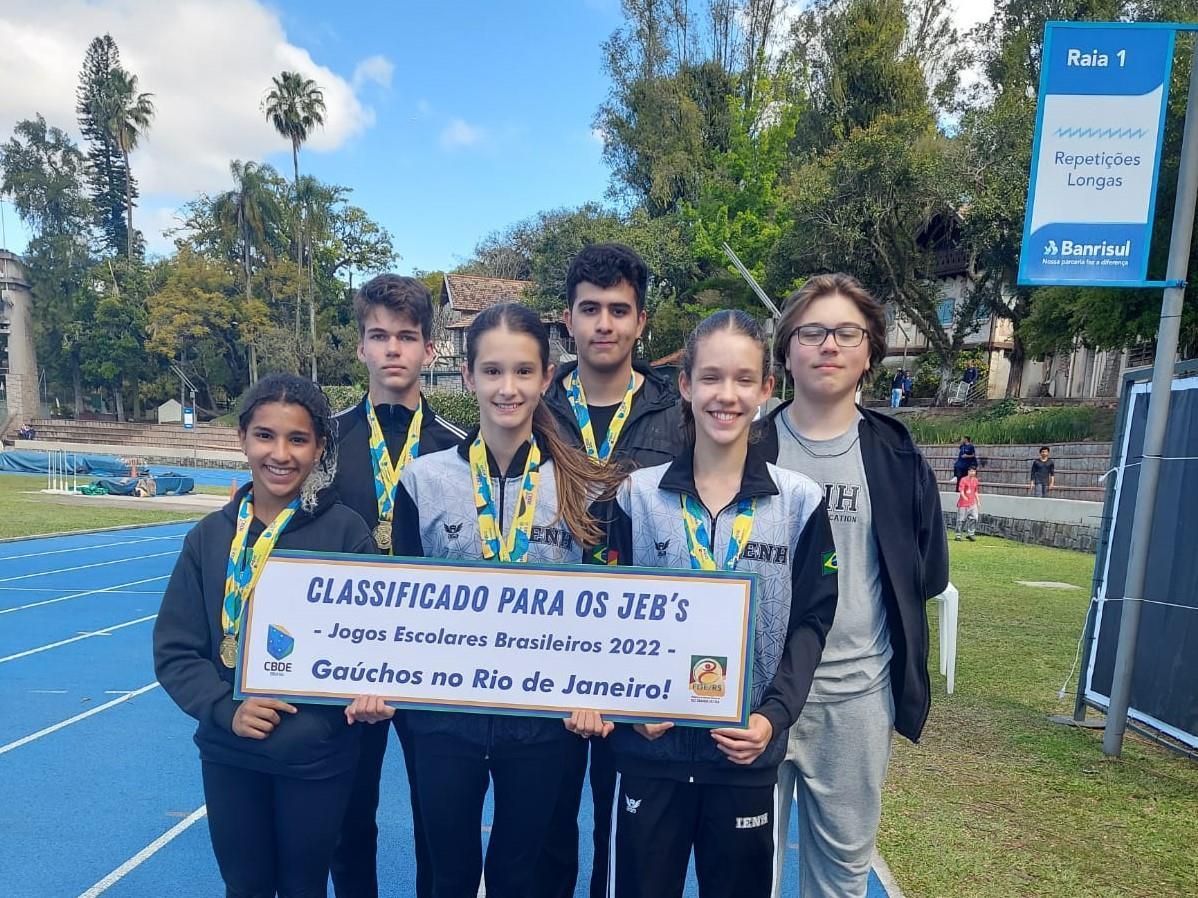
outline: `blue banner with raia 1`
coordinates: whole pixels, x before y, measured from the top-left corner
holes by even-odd
[[[1151,26],[1054,22],[1046,25],[1041,81],[1018,283],[1028,285],[1139,286],[1146,278],[1175,31]]]

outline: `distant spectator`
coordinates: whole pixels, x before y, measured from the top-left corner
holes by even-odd
[[[959,483],[959,497],[957,503],[957,519],[955,541],[961,541],[963,530],[968,541],[976,541],[975,534],[979,518],[981,505],[980,500],[980,484],[976,475],[977,471],[976,466],[970,466]]]
[[[36,429],[30,424],[24,424],[18,431],[18,438],[25,440],[31,440],[36,439]]]
[[[898,408],[903,397],[905,376],[905,369],[899,368],[892,380],[890,406],[893,408]]]
[[[962,381],[972,387],[978,380],[980,375],[980,371],[976,362],[971,361],[967,365],[962,377]]]
[[[910,371],[905,371],[903,376],[902,389],[902,403],[905,407],[910,404],[913,388],[913,381]]]
[[[966,435],[962,439],[958,451],[958,455],[953,467],[953,474],[956,481],[956,489],[960,492],[960,483],[967,473],[970,467],[977,467],[978,463],[975,447],[970,436]]]
[[[1029,488],[1033,491],[1033,495],[1037,497],[1047,497],[1048,493],[1055,485],[1055,464],[1050,459],[1051,451],[1048,446],[1042,446],[1039,451],[1039,457],[1032,461],[1029,482]]]

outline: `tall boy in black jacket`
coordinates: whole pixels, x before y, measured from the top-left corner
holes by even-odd
[[[334,483],[344,503],[359,513],[373,530],[380,550],[390,552],[396,485],[403,466],[410,459],[456,445],[465,432],[434,413],[420,392],[420,370],[435,359],[432,341],[432,297],[424,284],[413,278],[384,273],[365,283],[353,298],[360,334],[357,354],[368,370],[369,391],[360,403],[336,416],[340,465]],[[332,864],[332,874],[337,898],[378,898],[377,867],[377,813],[380,777],[389,727],[384,723],[365,727],[357,776]],[[402,713],[393,718],[403,750],[411,794],[418,898],[431,898],[427,852],[415,789],[413,756]]]
[[[568,270],[566,323],[576,343],[577,363],[559,366],[545,400],[557,420],[560,431],[593,457],[634,468],[653,466],[673,460],[681,449],[682,417],[676,384],[644,363],[633,361],[634,349],[646,323],[645,300],[649,274],[647,266],[635,251],[621,244],[591,244],[576,254]],[[540,858],[536,898],[573,898],[578,864],[578,814],[589,754],[590,781],[594,807],[594,858],[590,887],[591,898],[605,896],[611,810],[617,774],[609,747],[601,740],[578,741],[577,754],[559,793],[554,822]]]

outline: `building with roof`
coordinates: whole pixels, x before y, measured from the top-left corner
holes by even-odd
[[[503,302],[525,302],[535,285],[533,281],[484,277],[471,275],[445,274],[434,327],[434,338],[438,355],[436,369],[449,368],[458,369],[466,359],[465,332],[476,315],[485,309]],[[541,312],[541,320],[547,325],[550,335],[550,354],[553,364],[575,358],[574,342],[564,323],[561,311]]]

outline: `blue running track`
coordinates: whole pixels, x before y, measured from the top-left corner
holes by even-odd
[[[0,835],[0,894],[3,898],[214,896],[224,893],[209,846],[192,720],[179,711],[155,682],[151,654],[152,622],[189,523],[0,543]],[[385,896],[409,896],[415,890],[406,778],[393,734],[384,772],[379,861]],[[791,831],[786,895],[797,896],[797,851]],[[589,873],[590,806],[584,797],[582,873]],[[868,898],[886,898],[887,892],[872,874]],[[487,805],[482,837],[488,830],[491,806]],[[698,896],[692,879],[686,896]]]

